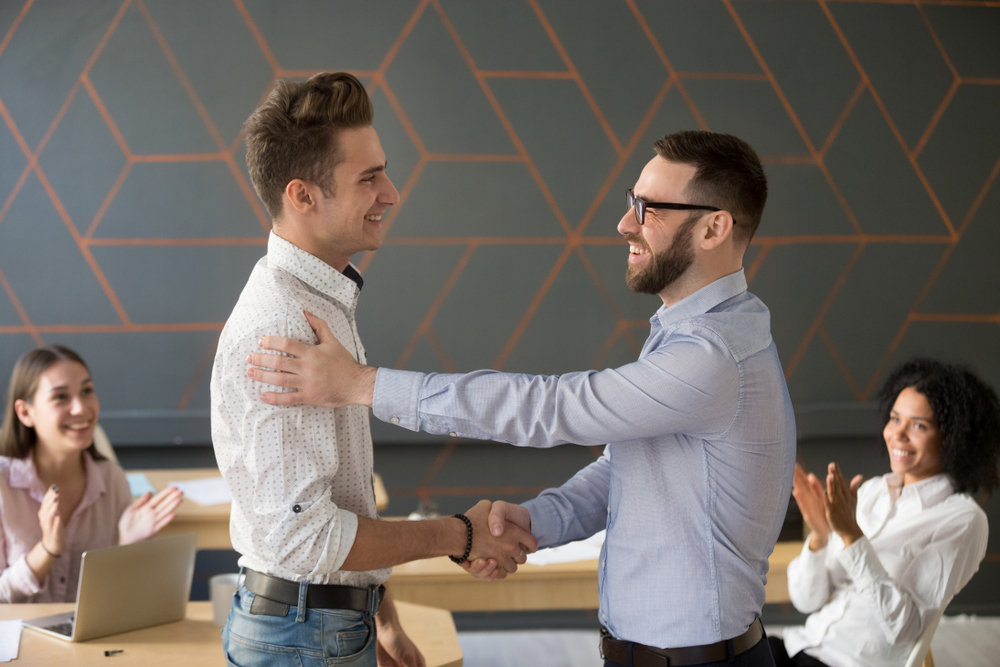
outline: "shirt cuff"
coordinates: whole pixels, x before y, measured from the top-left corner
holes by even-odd
[[[837,555],[838,560],[851,577],[857,587],[862,588],[871,587],[888,576],[867,537],[862,537],[847,547]]]
[[[333,546],[336,546],[336,554],[334,559],[330,564],[330,571],[339,571],[342,567],[348,556],[352,548],[356,538],[358,525],[358,518],[356,514],[345,510],[338,509],[337,523],[339,528],[339,537],[337,545],[328,544],[328,549]]]
[[[806,537],[801,553],[788,565],[788,573],[790,580],[810,582],[825,572],[827,558],[830,548],[829,540],[824,547],[816,551],[809,550],[809,537]]]
[[[538,549],[547,548],[559,543],[562,532],[562,523],[558,514],[553,507],[543,496],[521,503],[528,510],[531,518],[531,533],[538,541]]]
[[[379,367],[377,371],[373,397],[373,414],[380,420],[414,431],[419,431],[419,422],[417,412],[420,390],[425,374],[416,372],[395,370]]]
[[[819,565],[825,563],[826,556],[829,549],[829,540],[821,549],[813,551],[809,547],[810,537],[806,536],[799,558],[802,562],[811,566]]]
[[[20,556],[10,568],[4,573],[9,580],[9,585],[12,590],[21,596],[20,599],[15,599],[13,595],[11,602],[21,602],[42,591],[44,587],[37,579],[34,573],[28,565],[26,561],[26,553]]]

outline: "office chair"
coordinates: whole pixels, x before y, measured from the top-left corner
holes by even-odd
[[[951,599],[948,599],[941,607],[929,623],[912,649],[907,661],[904,667],[934,667],[934,663],[930,651],[930,646],[937,627]]]

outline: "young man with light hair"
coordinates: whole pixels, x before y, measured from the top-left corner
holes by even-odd
[[[383,216],[399,197],[386,172],[386,158],[372,124],[373,108],[361,81],[348,73],[322,73],[304,82],[278,81],[270,96],[245,124],[247,161],[254,187],[274,220],[266,256],[257,263],[221,335],[211,381],[212,433],[218,465],[232,493],[231,539],[247,579],[237,593],[222,637],[227,660],[236,665],[326,664],[331,658],[339,664],[374,667],[376,663],[422,667],[424,659],[400,627],[392,601],[382,587],[395,564],[449,554],[457,562],[476,557],[495,559],[514,569],[537,544],[529,532],[512,525],[502,536],[492,536],[486,522],[491,503],[483,501],[463,515],[427,522],[379,522],[373,487],[373,454],[368,409],[361,406],[276,408],[261,401],[259,385],[247,379],[248,357],[263,336],[281,335],[309,344],[317,340],[303,312],[307,309],[329,322],[328,335],[339,341],[356,364],[366,359],[354,318],[363,279],[349,260],[354,253],[380,248],[385,234]]]

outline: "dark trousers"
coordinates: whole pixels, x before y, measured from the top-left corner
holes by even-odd
[[[775,667],[768,644],[768,638],[765,636],[751,649],[727,661],[707,663],[690,667]],[[628,665],[620,665],[617,663],[606,660],[603,667],[631,667]]]
[[[825,664],[802,651],[798,652],[795,656],[789,657],[782,638],[768,637],[767,640],[769,643],[775,666],[778,667],[829,667]]]

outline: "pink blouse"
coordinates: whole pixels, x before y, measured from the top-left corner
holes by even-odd
[[[126,476],[117,464],[106,460],[94,461],[89,454],[84,454],[87,479],[84,495],[66,526],[66,547],[61,557],[57,559],[46,579],[40,582],[26,563],[26,554],[38,543],[42,535],[37,515],[46,489],[38,477],[31,455],[23,459],[0,457],[0,602],[75,602],[82,554],[87,550],[118,545],[118,520],[132,501]]]

